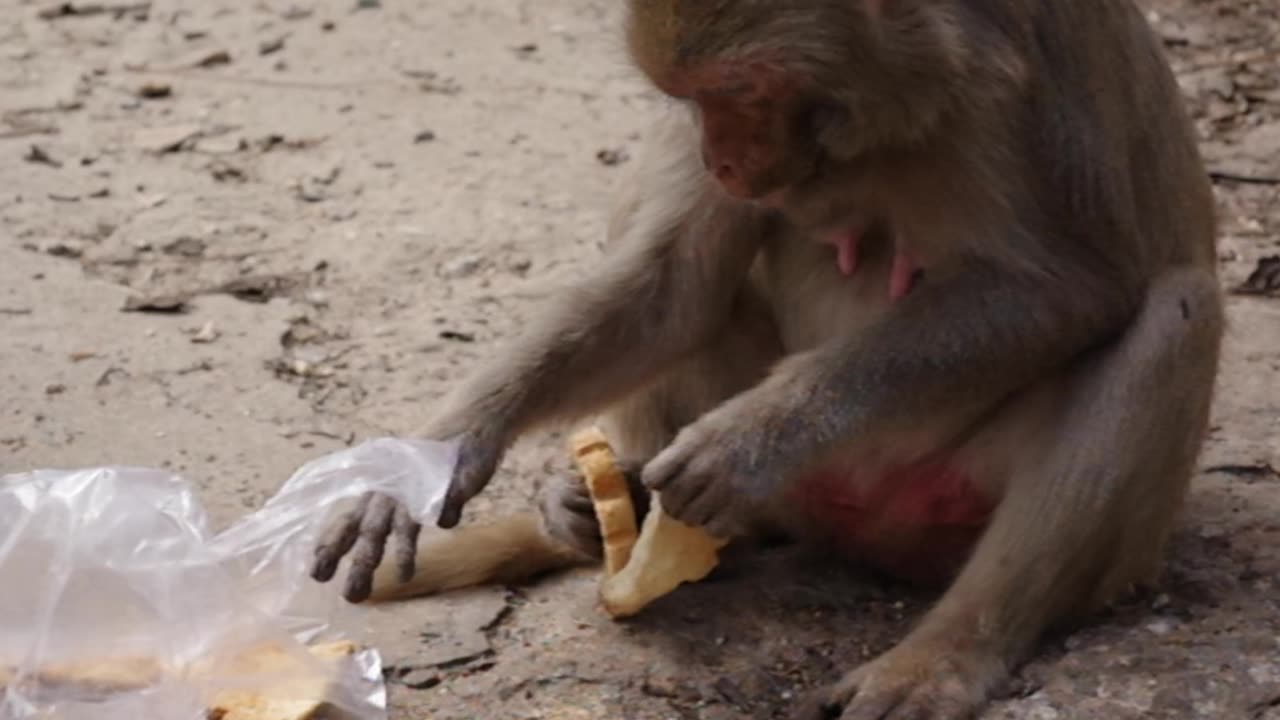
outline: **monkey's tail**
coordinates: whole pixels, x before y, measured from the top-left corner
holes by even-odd
[[[519,584],[547,572],[595,562],[592,558],[552,539],[543,531],[537,513],[522,513],[500,518],[490,524],[465,526],[446,531],[424,531],[418,546],[414,576],[406,584],[398,581],[393,562],[385,561],[375,571],[370,602],[394,601],[487,584]]]

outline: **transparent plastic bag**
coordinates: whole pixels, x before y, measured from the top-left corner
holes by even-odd
[[[402,502],[421,523],[436,519],[456,457],[457,444],[382,438],[314,460],[298,470],[266,505],[217,535],[211,532],[206,516],[190,486],[180,477],[155,469],[116,467],[79,470],[44,470],[0,477],[0,720],[43,718],[73,720],[202,719],[219,693],[276,689],[325,669],[307,646],[350,638],[356,608],[344,602],[336,589],[313,582],[309,576],[314,544],[326,520],[346,502],[367,491],[383,492]],[[335,680],[330,670],[324,698],[341,717],[363,720],[386,718],[386,696],[378,653],[370,648],[343,659]],[[295,661],[284,670],[248,670],[228,660],[267,646]]]

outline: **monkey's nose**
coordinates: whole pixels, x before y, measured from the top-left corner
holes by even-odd
[[[734,178],[738,174],[735,166],[731,162],[716,157],[705,149],[701,150],[701,161],[705,169],[722,182]]]
[[[717,160],[704,153],[703,158],[704,167],[721,185],[729,194],[739,197],[745,197],[749,194],[749,190],[737,165],[730,161]]]
[[[704,147],[700,152],[700,158],[704,169],[710,172],[715,168],[717,161]]]

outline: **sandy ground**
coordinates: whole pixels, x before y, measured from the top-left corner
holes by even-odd
[[[76,14],[76,4],[0,0],[0,383],[4,387],[0,471],[126,463],[174,468],[197,483],[210,510],[222,524],[263,502],[300,463],[364,437],[411,431],[459,374],[522,324],[537,302],[597,254],[609,195],[641,138],[653,99],[626,68],[613,28],[618,2],[579,0],[288,3],[283,0],[107,0],[107,12]],[[391,669],[393,718],[779,718],[795,695],[893,644],[930,600],[893,584],[781,555],[764,558],[758,574],[684,589],[632,624],[613,625],[594,610],[594,575],[582,571],[520,589],[489,589],[377,611],[373,623]],[[1074,633],[1050,638],[989,718],[1280,718],[1280,443],[1280,299],[1235,296],[1213,432],[1162,591],[1120,607]],[[1221,256],[1224,284],[1239,284],[1262,256],[1280,251],[1280,7],[1271,0],[1147,0],[1194,109],[1223,210]],[[563,438],[547,434],[520,443],[471,517],[527,503],[537,478],[563,462]],[[172,307],[175,293],[188,299],[183,313],[125,312],[129,298]]]

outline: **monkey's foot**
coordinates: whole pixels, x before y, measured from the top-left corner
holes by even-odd
[[[815,693],[793,715],[793,720],[964,720],[971,717],[988,699],[994,690],[1007,676],[1005,665],[996,655],[962,648],[946,641],[909,638],[897,647],[846,675],[838,682]]]

